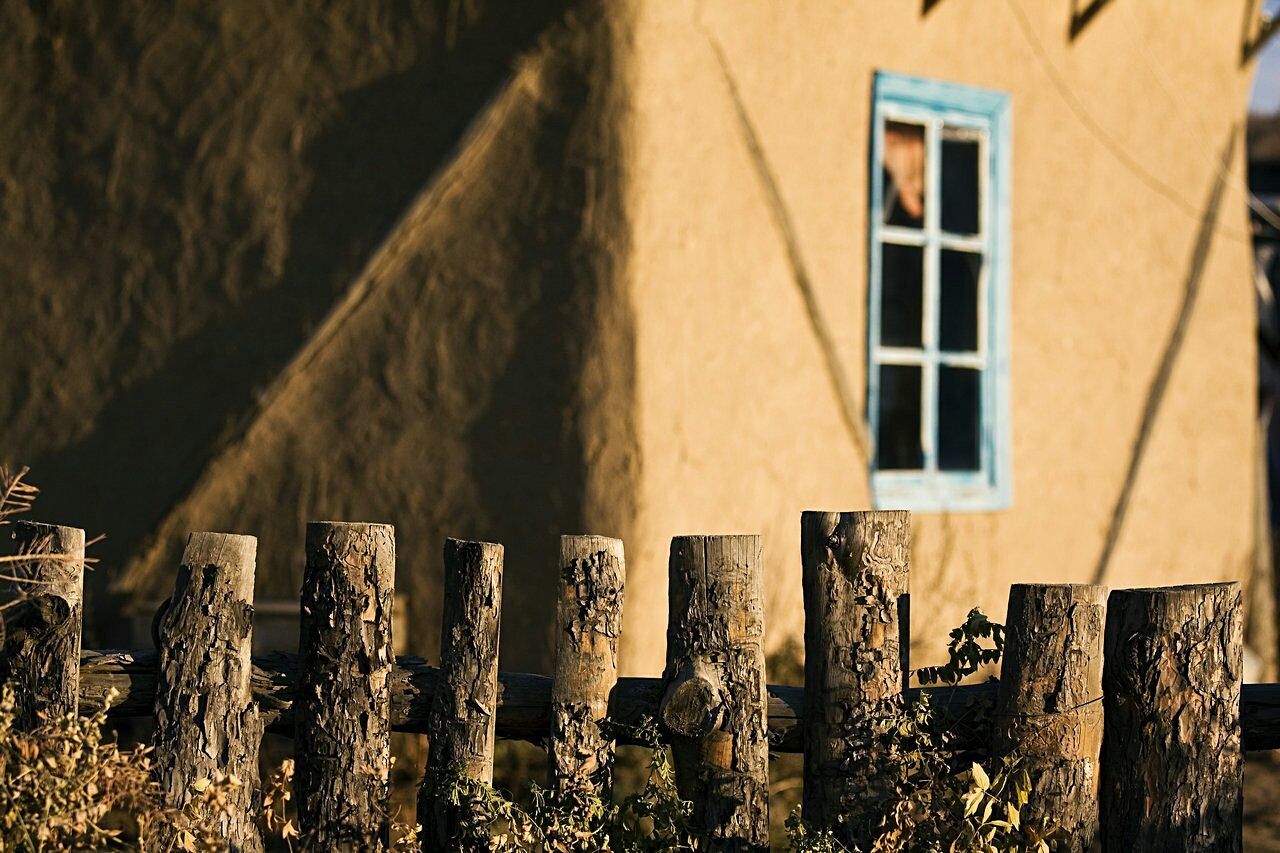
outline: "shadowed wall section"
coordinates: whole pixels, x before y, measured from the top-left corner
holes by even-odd
[[[97,146],[69,121],[34,125],[54,153],[47,169],[23,168],[24,139],[0,137],[7,216],[0,230],[0,270],[20,307],[3,318],[0,420],[10,425],[0,455],[29,465],[45,491],[40,512],[108,532],[101,578],[138,601],[160,596],[167,588],[187,529],[228,529],[259,535],[259,597],[295,597],[301,569],[303,523],[316,517],[384,521],[397,526],[400,591],[406,595],[415,651],[435,650],[443,536],[489,538],[507,543],[507,595],[522,602],[503,623],[504,665],[535,667],[546,657],[559,533],[583,529],[625,537],[636,461],[630,424],[631,328],[622,270],[626,238],[622,208],[621,14],[602,15],[595,2],[498,4],[439,2],[424,6],[315,4],[286,13],[235,3],[216,14],[184,7],[157,24],[141,5],[100,10],[73,26],[57,3],[41,18],[21,10],[28,29],[4,38],[53,81],[45,85],[19,64],[8,69],[1,104],[18,108],[43,84],[68,116],[84,106],[90,78],[138,76],[96,97]]]

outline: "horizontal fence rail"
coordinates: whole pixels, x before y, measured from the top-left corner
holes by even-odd
[[[246,783],[219,824],[230,851],[262,850],[253,809],[259,741],[264,730],[294,737],[300,829],[310,843],[326,849],[378,849],[387,844],[391,731],[427,734],[430,747],[416,806],[424,850],[481,848],[455,792],[492,782],[495,739],[520,739],[547,746],[551,790],[609,796],[615,745],[654,721],[674,760],[676,789],[692,806],[692,824],[704,848],[760,852],[768,846],[769,753],[804,754],[803,813],[851,846],[869,846],[875,827],[850,818],[877,779],[875,746],[885,721],[926,696],[950,727],[946,750],[1019,760],[1030,782],[1027,818],[1047,817],[1064,832],[1054,849],[1239,851],[1241,845],[1242,751],[1280,749],[1280,684],[1242,684],[1242,601],[1238,583],[1111,591],[1088,585],[1017,584],[1011,588],[1001,682],[909,689],[910,515],[904,512],[808,512],[801,517],[801,564],[805,611],[805,685],[767,685],[760,536],[680,536],[670,546],[666,669],[660,678],[617,677],[626,570],[622,541],[595,536],[563,536],[558,569],[554,676],[498,671],[504,553],[499,543],[446,541],[440,666],[392,653],[396,539],[389,525],[321,521],[308,524],[298,652],[251,656],[256,539],[247,535],[193,533],[153,630],[158,650],[81,650],[83,531],[32,523],[14,526],[20,555],[30,553],[29,574],[9,577],[0,649],[0,677],[15,685],[19,730],[50,714],[97,714],[112,696],[108,718],[155,718],[156,775],[175,807],[195,779],[230,773]]]
[[[157,654],[151,650],[84,650],[80,658],[80,712],[86,716],[100,710],[110,690],[118,694],[107,714],[109,718],[150,717],[153,713]],[[498,672],[497,738],[538,742],[546,738],[551,719],[552,677],[528,673]],[[253,694],[268,732],[291,735],[299,658],[293,653],[275,652],[253,657]],[[419,656],[398,655],[390,677],[391,697],[390,719],[393,732],[425,733],[438,671]],[[1245,683],[1239,704],[1244,751],[1280,750],[1280,683]],[[772,684],[767,686],[768,736],[771,750],[777,754],[803,753],[804,687]],[[624,726],[638,726],[646,717],[656,718],[664,690],[661,677],[619,677],[612,693],[610,716]],[[909,702],[926,692],[953,717],[962,719],[975,704],[994,706],[999,686],[993,682],[940,687],[910,688],[905,692]],[[990,732],[960,724],[955,730],[959,749],[986,749],[990,743]]]

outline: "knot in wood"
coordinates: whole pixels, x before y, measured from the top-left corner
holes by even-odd
[[[719,729],[723,723],[724,715],[723,701],[717,678],[700,673],[680,677],[669,687],[662,700],[659,711],[663,724],[672,732],[678,735],[694,738],[702,738]]]
[[[5,638],[5,626],[9,629],[15,641],[37,641],[53,635],[61,629],[68,628],[67,624],[72,612],[72,605],[63,596],[48,594],[30,596],[19,601],[18,606],[13,608],[14,612],[9,617],[7,626],[0,624],[0,642]]]

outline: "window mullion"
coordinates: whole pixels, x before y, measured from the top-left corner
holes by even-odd
[[[990,147],[993,143],[991,128],[981,138],[979,165],[980,210],[983,245],[982,249],[983,259],[979,281],[978,310],[979,352],[982,357],[980,372],[980,434],[979,457],[982,472],[991,473],[995,467],[993,432],[996,409],[995,368],[996,348],[992,337],[995,309],[994,303],[995,283],[993,279],[995,271],[993,202]]]
[[[941,121],[936,119],[926,124],[925,188],[926,192],[924,273],[922,307],[922,340],[925,357],[921,379],[922,406],[921,411],[921,442],[924,470],[930,472],[937,471],[937,418],[938,347],[940,294],[939,290],[940,196],[940,141]]]

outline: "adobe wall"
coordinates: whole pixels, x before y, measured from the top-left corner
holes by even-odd
[[[415,638],[397,645],[431,656],[437,647],[443,537],[491,538],[507,545],[504,666],[547,671],[559,533],[588,530],[627,535],[633,491],[630,309],[621,271],[628,238],[622,203],[624,113],[615,21],[596,2],[258,3],[205,4],[6,4],[0,46],[0,277],[5,307],[0,313],[0,460],[31,465],[42,517],[108,534],[88,594],[93,643],[127,644],[120,612],[104,596],[110,584],[142,604],[167,596],[187,532],[209,528],[259,536],[258,599],[297,600],[307,519],[370,520],[396,524],[398,585]]]
[[[1171,370],[1104,581],[1114,587],[1247,577],[1252,545],[1254,410],[1253,292],[1243,185],[1243,120],[1251,67],[1240,64],[1241,8],[1236,4],[1114,2],[1105,6],[1073,42],[1068,37],[1071,4],[1052,0],[1023,3],[1025,30],[1011,3],[974,0],[892,3],[653,0],[639,5],[635,41],[636,154],[631,191],[634,228],[631,274],[636,295],[638,428],[644,468],[636,533],[628,543],[630,575],[623,662],[629,672],[652,672],[661,665],[662,648],[651,640],[665,616],[665,565],[669,536],[692,532],[762,532],[765,536],[769,635],[773,648],[802,627],[798,526],[801,510],[868,507],[867,462],[849,437],[778,223],[792,230],[822,318],[833,333],[837,357],[864,406],[868,139],[872,73],[883,69],[1005,90],[1013,103],[1012,328],[1013,505],[996,513],[917,514],[914,522],[913,625],[917,661],[935,663],[947,630],[974,604],[1002,617],[1010,582],[1093,580],[1154,382],[1185,303],[1189,312],[1181,345],[1168,354]],[[767,178],[752,158],[755,143],[768,163]],[[783,202],[781,214],[771,206],[769,181]]]
[[[416,651],[434,653],[443,536],[494,538],[508,546],[502,666],[546,670],[557,534],[568,531],[624,536],[629,573],[622,660],[628,674],[662,669],[668,539],[683,532],[763,532],[766,541],[768,633],[774,648],[801,628],[798,521],[802,509],[867,507],[867,464],[850,437],[780,234],[789,228],[857,406],[864,400],[867,150],[872,72],[880,68],[1008,90],[1014,105],[1012,290],[1013,508],[999,513],[916,516],[913,612],[918,659],[936,656],[946,629],[976,603],[999,617],[1010,581],[1092,579],[1163,359],[1169,375],[1104,582],[1117,585],[1242,577],[1251,556],[1254,375],[1251,267],[1241,186],[1244,104],[1251,68],[1240,64],[1241,9],[1217,3],[1107,4],[1075,41],[1068,41],[1069,5],[1058,0],[1023,3],[1029,35],[1008,3],[975,0],[893,3],[676,0],[498,3],[437,1],[405,10],[382,4],[182,6],[165,14],[124,4],[13,6],[0,45],[0,263],[0,460],[32,465],[43,517],[109,534],[92,585],[115,583],[136,599],[166,594],[186,530],[211,527],[260,536],[260,596],[296,596],[304,520],[325,517],[394,522]],[[1185,336],[1169,346],[1186,305]]]

